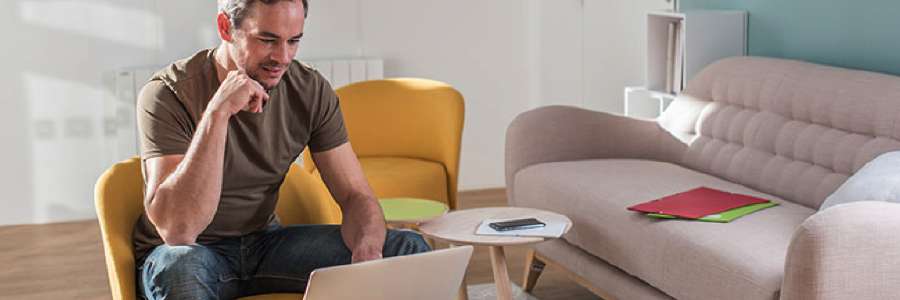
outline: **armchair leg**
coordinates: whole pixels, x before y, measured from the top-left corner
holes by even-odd
[[[534,288],[539,277],[544,269],[546,263],[538,258],[534,249],[529,249],[526,258],[525,270],[524,274],[524,278],[522,287],[525,292],[530,293]]]

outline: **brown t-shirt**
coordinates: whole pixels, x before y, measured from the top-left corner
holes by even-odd
[[[208,243],[226,237],[242,236],[262,229],[277,221],[274,214],[279,189],[291,164],[308,144],[313,152],[325,151],[346,143],[348,139],[337,97],[327,81],[315,70],[294,60],[278,85],[269,91],[270,99],[260,113],[240,112],[229,119],[224,159],[222,192],[216,213],[211,223],[198,237],[198,244]],[[214,49],[199,52],[190,58],[178,61],[155,74],[142,90],[137,103],[137,114],[142,160],[160,156],[186,153],[205,109],[220,85],[213,59]],[[142,258],[152,247],[164,243],[144,212],[134,228],[134,244],[136,258]]]

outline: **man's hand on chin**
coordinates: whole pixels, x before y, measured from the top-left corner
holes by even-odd
[[[355,263],[367,261],[381,259],[382,257],[382,249],[369,245],[364,244],[352,250],[352,256],[351,263]]]

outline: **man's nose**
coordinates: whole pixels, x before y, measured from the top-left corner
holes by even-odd
[[[273,49],[275,50],[270,54],[270,59],[277,62],[282,65],[285,65],[290,63],[293,57],[293,54],[289,45],[283,43]]]

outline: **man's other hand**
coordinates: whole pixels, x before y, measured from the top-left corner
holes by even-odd
[[[367,243],[364,243],[355,249],[352,250],[352,257],[351,262],[354,263],[380,259],[383,258],[382,249],[371,246]]]

